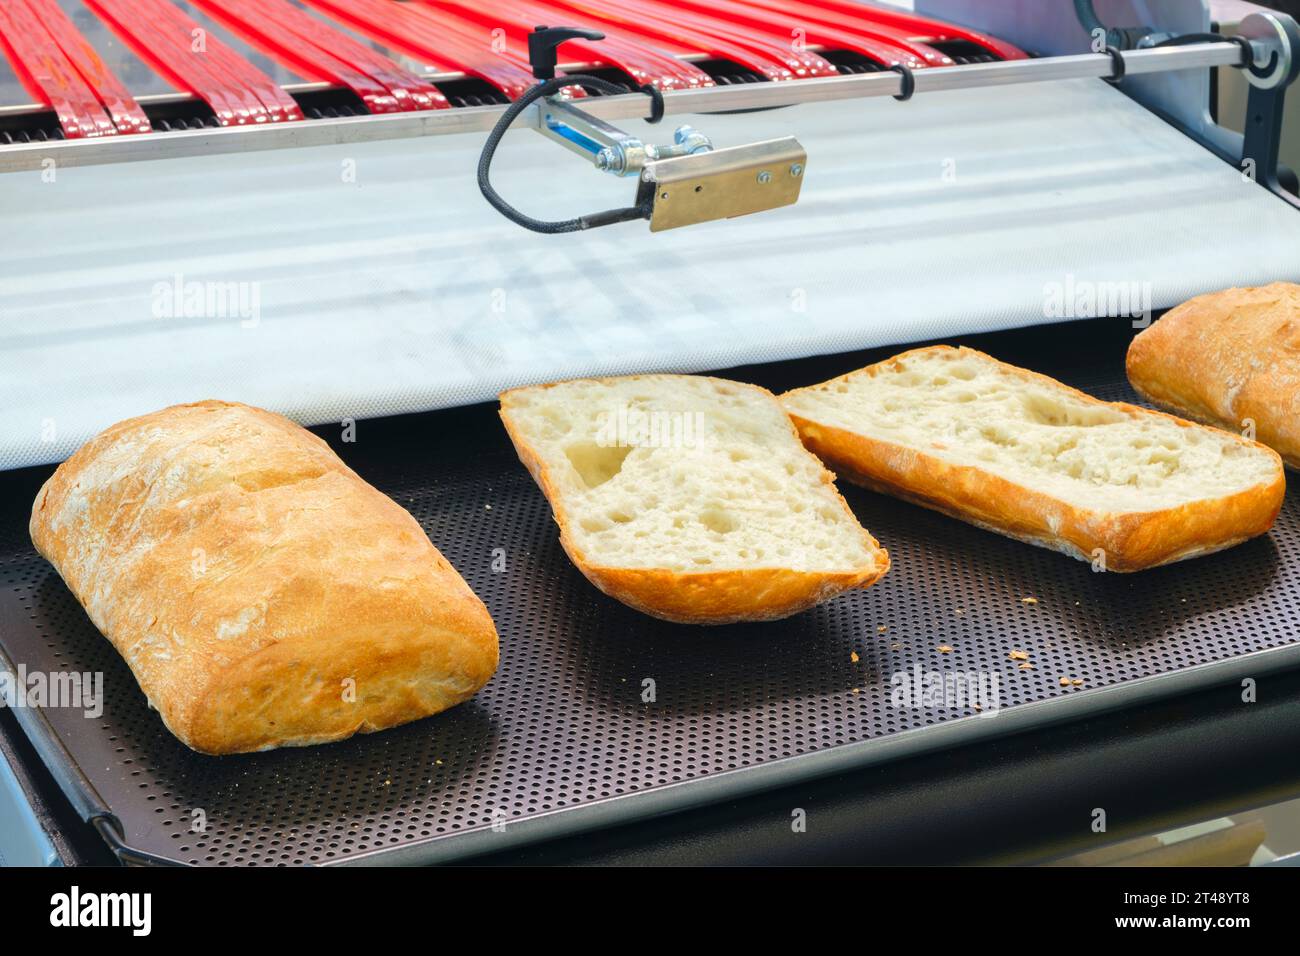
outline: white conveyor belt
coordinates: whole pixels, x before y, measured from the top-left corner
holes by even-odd
[[[175,403],[214,397],[265,405],[310,425],[490,400],[504,387],[560,377],[653,370],[694,371],[1054,321],[1062,290],[1104,283],[1148,290],[1157,310],[1213,288],[1300,279],[1300,214],[1099,80],[920,95],[908,104],[879,98],[690,120],[723,145],[795,133],[810,155],[803,197],[796,208],[654,235],[639,223],[556,237],[533,236],[497,216],[480,197],[473,177],[482,136],[475,135],[61,170],[0,176],[0,469],[57,461],[113,421]],[[533,215],[554,218],[628,204],[633,185],[601,174],[530,131],[507,136],[494,175],[502,194]],[[670,137],[670,121],[646,136]]]

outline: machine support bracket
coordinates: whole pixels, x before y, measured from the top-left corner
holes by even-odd
[[[1241,167],[1244,174],[1298,208],[1296,173],[1280,168],[1279,160],[1286,92],[1300,75],[1300,27],[1292,17],[1283,14],[1259,13],[1248,16],[1241,23],[1239,35],[1245,38],[1256,52],[1253,61],[1243,67],[1250,86],[1247,109]]]
[[[797,202],[807,161],[807,153],[793,136],[716,150],[711,139],[687,124],[676,128],[671,145],[650,144],[575,105],[565,94],[574,86],[606,93],[623,91],[602,78],[582,75],[555,77],[556,47],[568,39],[600,40],[603,35],[571,28],[541,26],[528,37],[533,70],[539,81],[508,109],[490,133],[479,163],[479,186],[487,201],[508,219],[535,232],[553,235],[638,219],[649,219],[651,232],[765,211]],[[535,220],[511,206],[492,187],[489,176],[492,159],[505,130],[530,107],[538,114],[532,126],[544,136],[589,161],[598,171],[638,180],[635,205],[560,221]],[[650,86],[641,88],[654,101],[650,122],[657,123],[664,111],[663,95]]]

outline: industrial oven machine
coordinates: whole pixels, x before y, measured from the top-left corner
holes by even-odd
[[[499,427],[493,399],[505,387],[593,374],[711,370],[776,389],[816,382],[923,341],[967,342],[1108,399],[1131,399],[1122,358],[1134,331],[1192,294],[1300,277],[1300,199],[1281,145],[1289,88],[1300,71],[1300,29],[1286,13],[1234,4],[1232,36],[1221,34],[1205,0],[916,0],[914,8],[840,0],[507,0],[489,3],[380,0],[6,0],[1,6],[0,128],[0,666],[11,675],[101,675],[95,706],[0,708],[0,835],[9,860],[57,862],[78,839],[124,862],[229,865],[420,863],[477,858],[765,795],[927,754],[960,772],[972,744],[1070,728],[1137,704],[1152,709],[1209,687],[1239,700],[1242,686],[1300,664],[1300,508],[1292,494],[1273,533],[1223,554],[1134,576],[1111,574],[849,486],[845,498],[894,559],[884,581],[782,622],[705,629],[657,622],[603,596],[564,558],[548,508]],[[107,424],[173,403],[219,397],[272,408],[316,429],[354,469],[409,510],[490,609],[501,636],[501,668],[472,701],[432,719],[326,746],[213,759],[190,751],[167,732],[121,660],[28,539],[30,502],[54,466]],[[992,707],[897,706],[894,676],[983,671],[999,676]],[[1212,106],[1227,75],[1246,106],[1241,130],[1221,126]],[[780,799],[764,811],[783,833],[796,806]],[[1223,714],[1221,732],[1246,735],[1239,718]],[[1074,794],[1086,830],[1090,794]]]

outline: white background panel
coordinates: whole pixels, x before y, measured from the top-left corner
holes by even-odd
[[[1156,309],[1211,289],[1300,277],[1300,215],[1098,80],[926,95],[904,105],[887,98],[691,120],[722,146],[794,133],[811,156],[802,199],[793,209],[654,235],[636,223],[559,237],[533,236],[497,216],[480,197],[474,177],[481,135],[62,170],[50,184],[33,172],[0,177],[0,468],[58,461],[111,422],[178,402],[214,397],[260,404],[310,424],[485,401],[507,386],[568,376],[653,370],[694,371],[1043,322],[1045,288],[1067,282],[1148,282]],[[509,135],[498,157],[497,186],[530,214],[557,218],[630,203],[634,184],[603,175],[532,132]],[[245,328],[238,315],[155,318],[155,289],[179,274],[185,281],[242,283],[260,296],[260,322]],[[356,182],[343,181],[347,163],[355,163]],[[671,121],[646,135],[670,137]]]

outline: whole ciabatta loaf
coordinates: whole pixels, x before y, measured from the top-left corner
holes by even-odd
[[[828,382],[781,396],[809,448],[850,479],[986,528],[1119,571],[1135,571],[1220,550],[1268,531],[1277,517],[1286,488],[1282,463],[1273,451],[1241,437],[1131,405],[1103,402],[1040,374],[1009,366],[975,350],[939,346],[911,351]]]
[[[519,453],[552,504],[564,548],[582,572],[605,593],[652,616],[683,623],[713,624],[783,618],[850,589],[871,585],[889,569],[888,555],[857,521],[833,485],[833,476],[802,447],[788,418],[770,393],[757,387],[700,376],[648,375],[568,382],[513,390],[501,395],[501,415]]]
[[[33,541],[130,666],[146,696],[175,736],[197,751],[219,754],[325,742],[396,725],[440,711],[470,697],[490,678],[498,661],[497,634],[486,609],[407,512],[348,469],[322,440],[281,416],[243,405],[209,401],[170,408],[116,424],[90,441],[57,469],[35,500],[30,528]]]
[[[1127,357],[1128,376],[1135,389],[1152,402],[1195,419],[1241,433],[1253,422],[1257,439],[1278,451],[1289,465],[1300,469],[1300,285],[1278,283],[1264,287],[1231,290],[1200,296],[1177,307],[1133,339]]]

